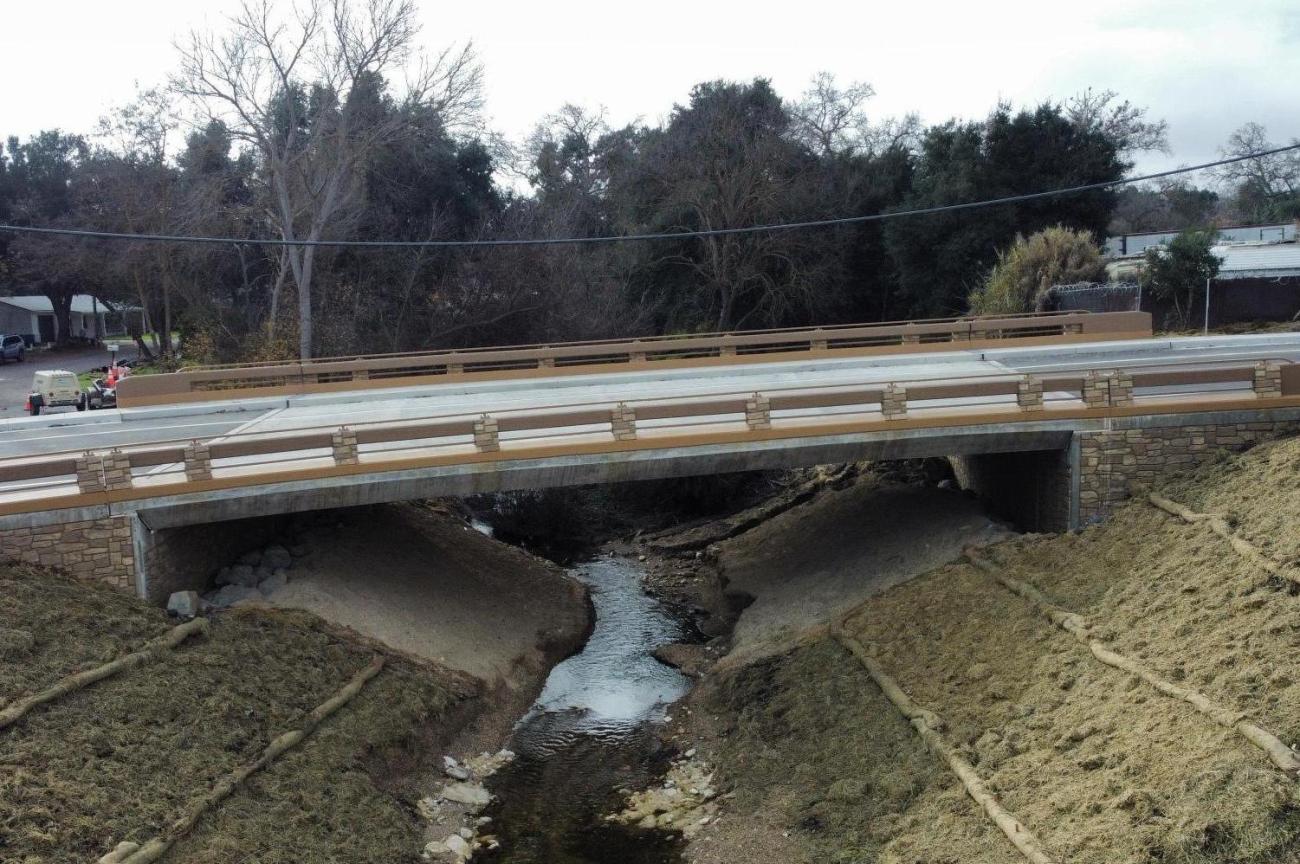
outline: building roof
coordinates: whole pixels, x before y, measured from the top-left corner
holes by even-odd
[[[1242,225],[1220,226],[1213,229],[1220,243],[1256,243],[1296,241],[1299,227],[1295,221],[1260,225]],[[1107,254],[1116,257],[1141,253],[1151,246],[1168,245],[1180,232],[1176,230],[1139,232],[1107,237],[1104,245]]]
[[[53,307],[49,298],[43,295],[23,295],[21,296],[0,297],[0,303],[6,304],[37,313],[53,313]],[[92,314],[96,309],[96,299],[91,295],[78,294],[73,296],[71,311],[80,314]],[[101,312],[109,312],[104,303],[98,302],[97,309]],[[114,303],[114,309],[135,309],[136,307],[124,306]]]
[[[1250,278],[1268,278],[1300,276],[1300,242],[1269,244],[1241,244],[1219,245],[1212,247],[1212,252],[1222,259],[1217,279]]]

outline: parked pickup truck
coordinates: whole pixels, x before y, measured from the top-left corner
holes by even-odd
[[[35,374],[26,407],[31,416],[36,416],[46,409],[60,407],[75,407],[79,412],[86,409],[86,396],[81,390],[76,375],[66,370],[39,370]]]

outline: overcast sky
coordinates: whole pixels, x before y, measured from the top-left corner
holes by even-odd
[[[1087,87],[1114,90],[1169,121],[1173,154],[1140,157],[1139,171],[1206,161],[1233,130],[1251,119],[1265,124],[1275,142],[1300,136],[1300,3],[1295,0],[1240,0],[1216,2],[1118,0],[993,2],[741,2],[659,0],[653,3],[581,2],[422,2],[423,40],[430,50],[472,38],[486,67],[488,110],[496,129],[520,137],[542,116],[566,102],[607,107],[611,123],[660,119],[700,80],[769,77],[784,96],[797,96],[817,70],[831,70],[841,82],[869,81],[878,92],[870,107],[878,116],[918,111],[926,122],[981,117],[1001,98],[1021,105],[1066,97]],[[136,85],[162,82],[177,63],[172,40],[193,28],[218,28],[238,0],[67,0],[5,4],[0,19],[0,135],[27,135],[45,127],[87,132],[107,109],[130,99]]]

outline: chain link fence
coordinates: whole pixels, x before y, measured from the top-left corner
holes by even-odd
[[[1085,282],[1051,286],[1046,297],[1048,308],[1055,309],[1100,312],[1135,311],[1140,310],[1142,298],[1141,286],[1135,282]]]

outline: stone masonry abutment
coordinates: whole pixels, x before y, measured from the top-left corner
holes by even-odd
[[[960,486],[978,493],[993,512],[1025,530],[1052,532],[1074,529],[1104,518],[1113,508],[1128,498],[1135,485],[1150,486],[1168,474],[1187,470],[1213,457],[1219,451],[1241,451],[1269,439],[1300,432],[1300,411],[1228,412],[1189,415],[1118,418],[1107,421],[1104,428],[1077,431],[1065,449],[1012,453],[988,453],[950,458]]]

